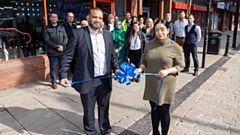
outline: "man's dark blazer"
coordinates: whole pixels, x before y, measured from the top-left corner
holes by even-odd
[[[61,67],[59,72],[60,74],[60,79],[67,78],[67,76],[69,65],[73,58],[73,57],[75,53],[76,63],[73,76],[73,82],[77,81],[90,80],[94,79],[94,64],[93,51],[91,39],[89,30],[88,26],[83,28],[73,30],[73,33],[68,42],[67,47],[63,56]],[[114,51],[114,45],[112,37],[112,35],[109,31],[105,30],[103,30],[103,36],[105,44],[105,54],[106,62],[107,76],[111,76],[111,70],[114,70],[119,69],[118,60],[118,59],[115,52]],[[87,81],[89,82],[75,84],[73,86],[76,90],[82,94],[86,94],[91,88],[92,85],[94,81]],[[111,91],[112,87],[112,78],[109,78],[109,85],[107,86]]]

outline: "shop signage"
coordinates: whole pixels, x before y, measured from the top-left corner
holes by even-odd
[[[70,3],[66,4],[62,2],[57,2],[58,7],[61,9],[65,9],[78,10],[83,11],[84,9],[84,5],[82,5],[75,3]]]
[[[229,10],[229,4],[227,4],[223,2],[218,2],[217,4],[217,8],[227,10]]]
[[[59,16],[63,18],[67,16],[68,11],[74,12],[73,13],[76,18],[85,18],[86,16],[86,14],[82,12],[86,9],[85,8],[84,5],[79,4],[75,3],[69,3],[57,2],[57,5],[59,10],[55,12],[59,15],[57,16]]]

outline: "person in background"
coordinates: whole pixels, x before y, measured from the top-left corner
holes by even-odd
[[[144,22],[144,18],[141,14],[141,17],[140,15],[138,19],[139,21],[139,26],[141,30],[145,28]]]
[[[77,29],[77,27],[74,23],[73,25],[74,19],[74,14],[72,12],[68,12],[67,14],[66,21],[63,23],[62,24],[63,28],[64,27],[67,34],[68,38],[69,39],[72,33],[73,29]],[[70,65],[70,69],[71,73],[73,73],[75,66],[75,60],[73,60]]]
[[[111,14],[109,14],[107,19],[107,23],[105,27],[105,29],[111,32],[114,30],[114,16]]]
[[[119,17],[115,15],[114,20],[115,22],[119,20]]]
[[[64,53],[64,51],[68,42],[68,37],[66,33],[65,28],[57,23],[58,19],[58,15],[55,13],[50,13],[49,19],[50,23],[48,25],[44,27],[43,33],[43,37],[44,41],[47,46],[47,55],[49,59],[50,73],[52,88],[55,89],[57,88],[56,77],[56,62],[58,61],[59,68],[61,68],[61,64],[62,56]]]
[[[123,27],[123,30],[126,31],[127,31],[127,30],[131,23],[131,15],[129,11],[128,13],[127,11],[126,16],[122,23]]]
[[[81,28],[81,19],[80,18],[76,18],[75,22],[77,29]]]
[[[179,20],[176,20],[174,24],[174,28],[176,37],[176,42],[183,48],[184,48],[185,36],[186,38],[185,31],[185,27],[188,23],[187,19],[185,19],[185,13],[184,11],[180,11],[179,14],[180,18],[179,16]]]
[[[129,37],[130,32],[132,31],[133,23],[137,23],[138,25],[138,20],[136,16],[132,16],[130,24],[128,27],[127,31],[126,32],[126,39],[130,38]]]
[[[84,27],[88,26],[88,21],[86,20],[82,20],[81,23],[81,28]]]
[[[63,28],[64,27],[68,37],[69,39],[71,34],[72,34],[72,30],[74,29],[78,29],[77,28],[75,24],[73,24],[74,20],[74,14],[72,12],[68,12],[67,14],[66,21],[63,23],[62,24]]]
[[[60,84],[65,87],[70,86],[70,84],[67,78],[67,73],[69,66],[69,64],[73,58],[74,53],[76,53],[76,67],[74,71],[73,78],[73,82],[84,80],[93,80],[73,85],[76,91],[80,92],[81,101],[83,108],[83,124],[86,135],[99,135],[95,127],[95,106],[96,102],[98,106],[98,122],[100,131],[102,135],[117,135],[111,131],[113,130],[110,125],[109,114],[109,110],[110,100],[112,88],[112,78],[107,78],[107,76],[111,76],[112,70],[119,73],[120,71],[116,54],[114,51],[114,44],[112,38],[112,34],[108,31],[101,28],[102,23],[103,19],[103,11],[98,8],[93,8],[89,10],[88,22],[89,26],[74,30],[73,34],[68,43],[68,47],[67,47],[63,57],[61,70],[59,71],[61,80]],[[104,77],[104,79],[98,79]]]
[[[169,35],[168,35],[171,40],[175,41],[176,40],[175,38],[174,23],[171,21],[171,17],[170,13],[167,13],[165,16],[165,20],[160,21],[167,26],[166,27],[169,29]]]
[[[185,26],[185,33],[186,37],[184,45],[184,55],[186,60],[185,63],[185,68],[180,72],[187,72],[189,71],[190,61],[190,53],[192,53],[192,55],[194,63],[194,71],[193,75],[196,76],[198,75],[198,71],[199,65],[197,54],[197,44],[200,42],[201,38],[201,30],[199,26],[195,24],[194,25],[194,20],[195,20],[193,15],[189,15],[188,18],[188,24],[189,25]]]
[[[144,52],[144,48],[147,42],[147,40],[145,34],[141,31],[140,30],[139,26],[137,22],[133,22],[132,27],[133,27],[129,35],[127,46],[127,54],[126,56],[130,59],[130,63],[132,63],[137,67],[135,68],[139,68],[140,62],[141,57],[143,52]],[[139,77],[134,81],[138,82],[140,81]]]
[[[155,36],[154,31],[154,24],[152,19],[151,18],[147,18],[146,21],[146,26],[143,30],[142,28],[142,32],[144,32],[146,36],[147,40],[148,41],[152,40],[154,37]]]
[[[150,76],[146,76],[145,81],[145,89],[143,97],[144,100],[148,100],[150,104],[151,108],[151,114],[152,128],[153,132],[152,135],[160,135],[159,128],[159,124],[161,121],[161,135],[167,135],[169,130],[170,122],[170,114],[169,110],[170,108],[170,104],[173,104],[175,95],[176,86],[176,82],[177,76],[183,67],[184,65],[184,60],[181,48],[173,41],[168,38],[168,34],[169,32],[167,27],[163,23],[158,23],[155,28],[156,38],[148,42],[145,48],[143,56],[142,56],[140,68],[136,69],[136,73],[142,72],[146,70],[150,73],[157,73],[157,77]],[[164,82],[163,82],[160,95],[159,100],[156,100],[156,96],[158,95],[158,89],[160,82],[164,77]],[[154,108],[157,106],[156,110]]]
[[[105,27],[106,29],[105,24],[103,20],[101,27],[103,29],[105,29]]]
[[[35,56],[36,54],[36,46],[31,46],[31,44],[35,44],[35,39],[36,41],[35,36],[37,34],[34,34],[35,32],[34,28],[32,23],[30,23],[30,19],[28,15],[26,15],[22,17],[22,21],[19,23],[17,25],[18,30],[21,30],[19,31],[24,32],[30,34],[32,38],[31,42],[28,44],[25,43],[29,40],[30,40],[30,37],[28,36],[26,36],[22,34],[20,34],[20,44],[24,47],[22,48],[24,56],[25,57]]]
[[[156,22],[160,19],[156,17],[154,20],[153,24],[154,23],[155,26]]]
[[[115,27],[113,31],[112,30],[114,44],[116,55],[117,53],[118,59],[119,64],[120,64],[125,61],[125,53],[126,47],[125,49],[126,41],[126,33],[122,28],[122,22],[123,21],[119,20],[115,22]]]

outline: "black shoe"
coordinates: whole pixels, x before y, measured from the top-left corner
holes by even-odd
[[[189,69],[183,69],[185,70],[181,70],[180,72],[189,72]]]
[[[139,83],[140,82],[140,78],[138,78],[134,80],[136,81],[134,82]]]
[[[198,75],[198,71],[194,71],[193,76],[197,76]]]

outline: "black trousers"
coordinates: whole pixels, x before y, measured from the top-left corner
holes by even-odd
[[[94,80],[91,90],[86,94],[81,94],[81,101],[83,106],[84,112],[83,120],[84,128],[85,131],[87,135],[98,135],[98,134],[94,126],[95,121],[94,112],[95,103],[97,102],[98,108],[98,116],[99,128],[102,133],[108,133],[112,131],[109,120],[109,102],[111,94],[111,91],[108,86],[109,84],[108,79],[103,79],[99,80]]]
[[[129,50],[129,53],[130,63],[132,63],[137,67],[135,68],[139,68],[140,64],[141,54],[141,49],[137,50]]]
[[[162,135],[167,135],[168,133],[170,122],[170,115],[169,111],[170,107],[170,104],[164,104],[161,106],[157,106],[156,110],[153,110],[156,104],[154,102],[150,101],[149,100],[151,107],[151,116],[153,132],[153,135],[160,135],[160,133],[158,129],[159,127],[159,122],[161,122]]]
[[[194,63],[194,69],[195,67],[194,71],[198,71],[199,65],[197,53],[197,45],[195,44],[186,44],[185,42],[184,47],[184,51],[185,61],[186,59],[185,64],[185,68],[183,69],[188,70],[189,70],[190,64],[190,54],[191,52],[192,56]]]

